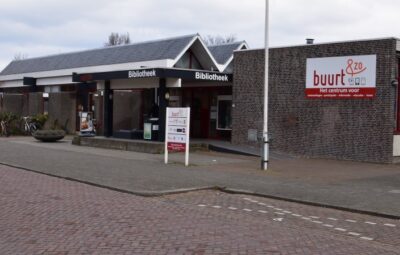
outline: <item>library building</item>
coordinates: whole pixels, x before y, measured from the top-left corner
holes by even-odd
[[[199,34],[190,35],[153,41],[12,61],[0,74],[0,112],[12,112],[21,117],[47,113],[50,121],[56,121],[73,135],[81,130],[82,113],[89,114],[95,122],[95,135],[112,139],[147,140],[155,143],[165,141],[166,107],[190,107],[190,137],[195,140],[224,142],[236,146],[248,146],[261,149],[263,124],[264,65],[264,49],[250,49],[245,41],[207,47]],[[400,50],[399,40],[394,38],[325,43],[314,43],[310,39],[303,45],[270,48],[269,91],[269,126],[272,150],[296,156],[384,163],[396,163],[400,157],[400,93],[398,85]],[[145,133],[145,127],[150,127],[151,135]]]

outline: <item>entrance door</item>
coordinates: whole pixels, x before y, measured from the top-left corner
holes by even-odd
[[[210,95],[207,93],[206,88],[188,88],[183,90],[183,107],[191,107],[191,137],[196,138],[207,139],[209,135],[209,123],[210,99]]]

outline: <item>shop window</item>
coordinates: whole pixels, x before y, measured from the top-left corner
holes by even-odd
[[[218,96],[217,105],[217,130],[232,130],[232,96]]]

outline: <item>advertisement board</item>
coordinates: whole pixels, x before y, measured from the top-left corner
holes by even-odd
[[[175,152],[185,152],[185,165],[188,165],[189,142],[190,120],[190,108],[172,108],[168,107],[166,113],[166,125],[165,148],[165,163],[168,164],[168,152],[172,151]]]
[[[144,139],[147,140],[151,140],[152,138],[152,124],[150,123],[144,123]]]
[[[327,58],[311,58],[307,59],[306,76],[306,88],[305,92],[307,98],[326,99],[343,99],[366,98],[374,98],[376,94],[376,73],[377,59],[376,55],[361,55],[359,56],[329,57]]]

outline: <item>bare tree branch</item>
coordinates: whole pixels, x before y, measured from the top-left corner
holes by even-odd
[[[17,61],[19,60],[23,60],[28,58],[28,54],[20,52],[18,53],[17,53],[14,55],[14,59],[13,60]]]
[[[129,33],[123,34],[116,33],[112,32],[108,37],[108,42],[107,42],[103,45],[106,47],[118,45],[128,44],[131,42]]]
[[[207,46],[212,46],[224,44],[228,43],[232,43],[237,41],[237,39],[236,35],[232,34],[226,36],[216,35],[208,35],[205,37],[203,39]]]

